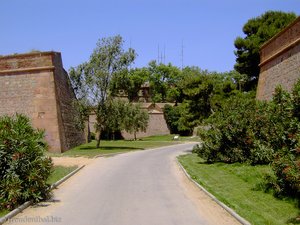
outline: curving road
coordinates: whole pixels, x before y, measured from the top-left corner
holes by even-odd
[[[52,202],[46,202],[37,206],[27,209],[7,224],[43,224],[90,225],[171,225],[228,224],[239,224],[222,209],[192,185],[182,173],[176,163],[176,156],[184,153],[192,148],[193,144],[183,144],[150,150],[127,153],[108,158],[99,158],[84,168],[54,191],[54,197]]]

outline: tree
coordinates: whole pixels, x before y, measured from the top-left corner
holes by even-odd
[[[246,36],[244,37],[237,37],[234,43],[236,49],[235,53],[236,57],[236,63],[234,67],[241,74],[247,74],[247,80],[245,86],[245,90],[250,90],[256,87],[260,70],[259,69],[260,58],[259,51],[263,43],[264,43],[284,28],[294,20],[296,19],[296,15],[293,13],[288,13],[277,11],[269,11],[258,17],[249,20],[243,27],[243,31]]]
[[[170,102],[177,101],[178,97],[179,97],[179,93],[176,88],[178,82],[181,78],[181,71],[170,63],[166,65],[164,64],[157,64],[156,61],[151,61],[148,68],[150,75],[149,79],[151,96],[153,102],[164,102],[168,101]]]
[[[171,134],[178,134],[180,133],[178,127],[178,122],[180,118],[180,107],[176,106],[172,106],[168,104],[166,104],[163,109],[164,115],[164,119],[165,117],[166,122]]]
[[[130,48],[126,51],[123,50],[123,40],[121,36],[116,36],[102,39],[97,42],[97,45],[90,57],[89,61],[80,65],[76,68],[70,68],[70,79],[71,77],[73,87],[76,91],[76,93],[80,93],[80,100],[86,100],[92,108],[96,116],[96,124],[99,135],[97,142],[97,149],[100,145],[101,132],[108,126],[107,114],[111,113],[107,110],[107,106],[106,102],[111,94],[111,84],[112,80],[115,76],[119,76],[121,72],[128,68],[130,64],[134,62],[136,55],[135,51]]]
[[[115,137],[115,133],[124,129],[124,125],[125,121],[128,116],[128,108],[130,107],[129,103],[126,102],[122,100],[118,99],[109,98],[106,102],[106,111],[107,109],[106,118],[107,123],[106,121],[107,126],[105,127],[105,131],[112,134],[112,138],[114,141]]]
[[[136,133],[140,131],[145,132],[147,128],[148,124],[149,116],[147,112],[147,111],[142,110],[139,104],[129,104],[129,107],[127,107],[127,111],[126,116],[124,120],[124,128],[127,132],[132,133],[134,133],[134,140],[136,140]]]
[[[136,69],[125,70],[119,75],[121,76],[117,76],[113,79],[112,86],[112,91],[114,95],[118,95],[120,90],[124,91],[124,94],[126,94],[130,102],[137,102],[139,99],[139,91],[141,90],[141,86],[147,82],[149,78],[149,72],[147,68],[134,68]]]
[[[211,96],[213,92],[213,85],[210,75],[207,71],[203,71],[196,67],[187,67],[182,71],[184,78],[179,85],[183,93],[184,100],[180,107],[181,112],[181,116],[178,122],[179,126],[179,130],[191,130],[200,123],[203,119],[208,117],[211,113]]]

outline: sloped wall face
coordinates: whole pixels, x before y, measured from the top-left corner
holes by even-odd
[[[84,132],[79,131],[75,123],[74,119],[77,112],[73,106],[73,102],[75,98],[76,98],[70,83],[67,72],[63,68],[61,57],[59,53],[55,53],[53,60],[53,63],[55,67],[54,77],[56,90],[56,96],[58,107],[58,116],[59,114],[58,120],[60,125],[61,141],[62,151],[65,151],[76,146],[81,144],[85,142],[84,136]]]
[[[256,98],[260,100],[270,100],[275,90],[276,86],[281,85],[285,90],[291,91],[294,85],[300,77],[300,16],[295,22],[288,27],[273,38],[261,48],[261,55],[260,72]]]
[[[60,79],[61,70],[63,70],[61,63],[61,57],[59,53],[51,52],[44,52],[42,53],[35,53],[0,57],[0,115],[13,115],[16,113],[22,113],[27,115],[31,120],[34,127],[45,130],[45,138],[49,145],[49,151],[54,152],[60,152],[64,151],[80,142],[81,133],[74,129],[74,125],[69,118],[73,118],[70,101],[75,96],[72,96],[70,86],[66,85],[67,75],[63,73],[63,78]],[[60,61],[60,64],[55,61]],[[69,137],[73,135],[75,137]]]
[[[137,134],[137,138],[148,137],[146,136],[163,135],[170,134],[170,132],[165,121],[163,113],[149,113],[149,121],[148,126],[146,132],[138,132]],[[134,134],[131,134],[126,132],[122,132],[122,136],[126,139],[132,139],[134,138]]]

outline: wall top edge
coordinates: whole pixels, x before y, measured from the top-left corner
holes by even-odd
[[[8,55],[0,56],[0,60],[14,58],[21,58],[35,56],[41,56],[54,55],[61,54],[60,52],[52,51],[37,52],[39,51],[35,52],[23,53],[17,54],[19,53],[13,54]]]
[[[272,42],[281,35],[289,29],[299,22],[300,22],[300,16],[298,17],[286,27],[275,35],[270,39],[266,42],[260,47],[260,51]]]

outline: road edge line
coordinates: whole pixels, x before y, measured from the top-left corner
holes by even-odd
[[[33,204],[33,202],[32,201],[28,201],[19,206],[15,209],[4,216],[0,218],[0,225],[1,225],[8,221],[21,212]],[[64,177],[50,186],[50,190],[52,190],[57,187],[71,177],[75,174],[80,170],[86,166],[84,165],[81,166],[70,173],[68,174]]]
[[[231,208],[220,201],[212,194],[206,190],[203,186],[198,183],[193,179],[191,177],[179,161],[177,157],[176,159],[177,165],[179,166],[189,180],[192,182],[201,190],[207,195],[214,201],[219,205],[231,215],[238,221],[242,224],[245,225],[251,225],[251,223],[239,215]]]

